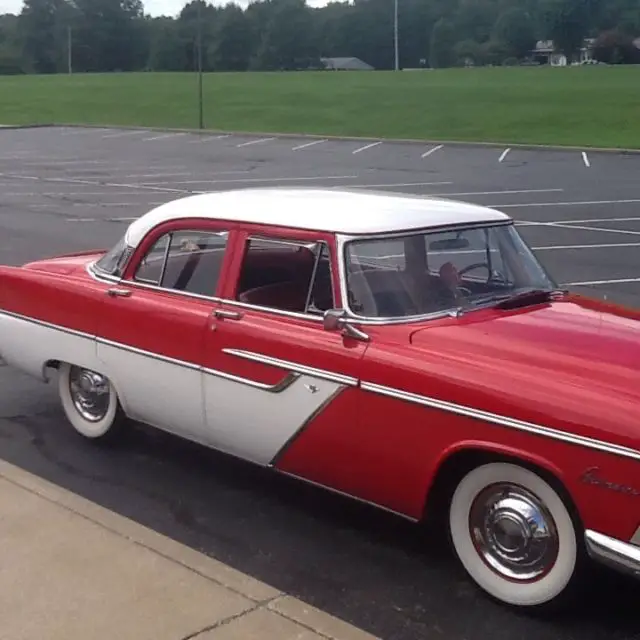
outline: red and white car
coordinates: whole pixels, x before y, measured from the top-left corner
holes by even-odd
[[[276,188],[240,190],[191,196],[159,206],[132,223],[121,241],[108,252],[76,254],[0,269],[0,354],[7,363],[47,382],[56,370],[61,403],[73,428],[91,440],[111,439],[136,420],[418,521],[430,513],[443,514],[456,555],[472,579],[489,595],[507,604],[531,609],[562,603],[582,582],[582,571],[592,558],[640,577],[640,313],[559,291],[505,214],[489,208],[431,198],[367,192]]]

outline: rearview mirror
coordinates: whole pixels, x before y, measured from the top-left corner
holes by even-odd
[[[457,237],[457,238],[438,240],[434,241],[429,244],[429,251],[445,251],[460,250],[468,248],[470,244],[468,240],[464,238]]]

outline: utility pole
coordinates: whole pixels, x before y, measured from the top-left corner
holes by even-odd
[[[398,30],[398,4],[399,0],[394,0],[394,38],[395,60],[395,71],[399,71],[399,53]]]
[[[71,27],[69,24],[67,27],[67,58],[68,74],[72,74],[72,32]]]
[[[202,14],[201,7],[203,0],[197,0],[197,56],[198,78],[198,91],[199,113],[199,129],[204,129],[203,106],[203,79],[202,77],[203,73],[202,69],[203,65],[202,60]]]

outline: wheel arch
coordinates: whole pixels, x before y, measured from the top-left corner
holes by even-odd
[[[509,463],[519,465],[539,475],[554,488],[565,502],[576,527],[584,532],[584,524],[576,503],[567,487],[562,470],[546,458],[520,449],[505,446],[497,443],[477,441],[465,441],[456,444],[443,452],[437,463],[424,499],[421,521],[433,518],[438,519],[445,516],[448,504],[459,481],[472,469],[487,463]]]

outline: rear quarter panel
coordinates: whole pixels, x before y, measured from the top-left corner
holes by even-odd
[[[91,366],[96,364],[94,337],[108,285],[94,279],[83,269],[70,274],[60,274],[16,267],[0,267],[0,355],[11,365],[39,378],[43,377],[43,365],[49,360],[69,361],[79,365]]]

